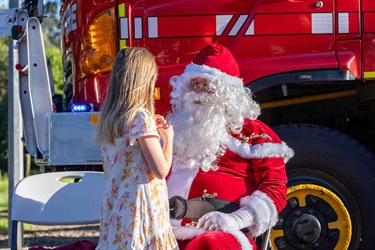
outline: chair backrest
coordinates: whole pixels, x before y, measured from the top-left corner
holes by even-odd
[[[100,210],[105,187],[104,180],[104,173],[100,172],[84,171],[71,171],[67,172],[53,172],[33,175],[25,178],[18,182],[14,189],[12,200],[11,221],[19,221],[31,224],[42,225],[73,225],[98,223],[100,219]],[[68,177],[79,182],[61,182]]]

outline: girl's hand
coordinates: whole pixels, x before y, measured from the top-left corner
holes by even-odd
[[[155,114],[154,119],[155,119],[156,127],[159,128],[160,128],[167,123],[164,117],[158,114]]]
[[[165,143],[168,141],[174,140],[173,139],[174,134],[173,127],[171,124],[168,124],[164,117],[158,114],[157,113],[154,117],[157,129],[158,132],[164,144]]]
[[[165,143],[168,141],[172,142],[174,135],[173,126],[170,124],[163,124],[163,125],[157,128],[157,130],[164,144]]]

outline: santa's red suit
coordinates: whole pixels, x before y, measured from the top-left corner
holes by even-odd
[[[171,173],[168,182],[168,190],[170,197],[178,195],[186,199],[194,198],[206,195],[211,195],[221,199],[234,202],[251,207],[255,215],[257,221],[254,226],[248,228],[252,236],[259,236],[276,223],[278,214],[284,207],[286,202],[286,186],[287,181],[285,171],[284,156],[287,160],[292,154],[287,146],[281,142],[277,135],[267,126],[259,120],[252,121],[247,120],[240,134],[234,134],[228,143],[226,152],[218,161],[219,170],[205,172],[199,169],[192,169],[178,170]],[[175,226],[174,232],[177,239],[191,239],[195,236],[205,237],[206,234],[199,230],[195,230],[195,224],[192,224],[190,220],[179,221],[172,220],[172,226]],[[237,240],[228,241],[232,234],[219,241],[213,239],[221,236],[214,236],[206,235],[206,237],[210,237],[210,247],[217,249],[215,245],[218,244],[222,247],[225,247],[221,244],[239,244],[246,245],[241,235],[236,235]],[[206,248],[196,248],[192,244],[193,249],[208,249]],[[199,241],[198,237],[194,239]]]
[[[251,119],[244,115],[244,119],[241,123],[241,130],[234,132],[230,129],[220,129],[225,131],[220,134],[219,142],[226,151],[218,155],[214,163],[215,167],[209,169],[202,168],[202,164],[191,164],[183,160],[184,156],[174,155],[179,160],[174,162],[173,170],[167,180],[169,196],[173,197],[177,196],[187,199],[205,196],[236,203],[251,212],[252,225],[246,228],[247,234],[239,230],[210,230],[197,228],[197,223],[189,219],[171,219],[173,230],[181,249],[256,249],[256,245],[252,238],[260,235],[276,224],[279,212],[283,209],[286,203],[287,181],[285,164],[293,155],[293,151],[266,125],[256,118]],[[243,81],[239,79],[238,67],[229,50],[217,44],[213,44],[202,50],[193,63],[187,67],[183,75],[184,79],[191,79],[195,77],[204,77],[214,82],[218,79],[222,82],[228,81],[235,82],[232,87],[241,86]],[[177,106],[178,100],[184,98],[177,93],[178,86],[174,86],[176,93],[172,95],[177,101],[171,103]],[[179,137],[179,129],[183,130],[177,121],[174,125],[172,115],[171,120],[176,129],[175,138]],[[187,147],[194,148],[193,144]]]

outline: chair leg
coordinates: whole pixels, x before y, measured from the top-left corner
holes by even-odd
[[[16,221],[12,221],[12,225],[11,238],[11,250],[17,250],[17,235],[18,221],[14,220]]]
[[[263,234],[262,245],[260,250],[267,250],[269,247],[269,241],[271,229],[269,229]]]

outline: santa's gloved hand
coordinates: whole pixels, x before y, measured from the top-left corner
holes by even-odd
[[[228,214],[216,211],[210,212],[204,215],[198,220],[197,227],[198,229],[202,228],[207,231],[224,231],[237,230],[249,227],[255,224],[254,220],[254,216],[251,210],[247,207],[243,207],[238,210],[232,213]]]

